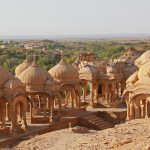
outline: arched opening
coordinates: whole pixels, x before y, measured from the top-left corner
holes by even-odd
[[[150,102],[148,100],[147,105],[148,117],[150,117]]]
[[[6,109],[6,105],[7,101],[6,98],[2,97],[0,100],[0,128],[1,128],[5,130],[7,128],[6,117],[6,113],[7,113]]]
[[[136,93],[132,98],[130,104],[130,117],[131,119],[144,118],[148,118],[150,116],[150,112],[149,99],[149,93],[143,93],[145,92],[141,93],[143,92],[139,93]],[[134,104],[132,107],[132,103]],[[134,110],[134,111],[131,110],[135,109]]]
[[[22,132],[21,133],[27,130],[26,114],[27,102],[27,101],[26,97],[25,97],[21,95],[20,95],[16,97],[11,101],[10,105],[11,121],[11,132],[13,133],[20,132],[18,133]]]
[[[101,82],[98,86],[98,94],[102,95],[102,84]]]
[[[109,93],[111,90],[112,92],[112,84],[108,84]]]
[[[86,95],[89,95],[90,93],[90,84],[88,82],[86,85]]]
[[[25,106],[24,105],[21,101],[18,101],[15,105],[15,109],[14,107],[15,111],[15,116],[18,124],[22,122],[23,118],[23,114],[25,110],[24,109]]]

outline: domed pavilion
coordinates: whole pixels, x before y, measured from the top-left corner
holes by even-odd
[[[63,55],[62,53],[61,60],[56,66],[55,66],[48,71],[49,73],[53,78],[55,80],[59,83],[60,90],[64,93],[65,97],[65,106],[67,106],[71,100],[71,105],[73,109],[74,107],[74,103],[76,103],[76,107],[80,107],[80,83],[78,71],[73,65],[66,63],[64,59]]]
[[[127,120],[141,118],[146,118],[150,117],[150,79],[150,50],[148,50],[137,59],[135,61],[135,65],[140,69],[130,76],[126,82],[126,89],[124,92],[123,96],[125,99],[127,106]]]
[[[83,94],[83,98],[85,102],[86,101],[85,96],[86,98],[86,88],[88,84],[90,88],[90,96],[92,103],[94,103],[94,99],[98,98],[97,97],[97,92],[98,88],[97,85],[98,87],[97,80],[97,68],[95,66],[88,64],[83,64],[79,71],[79,77],[82,81]]]
[[[25,70],[30,66],[31,66],[32,63],[30,62],[28,56],[26,52],[26,58],[23,63],[22,63],[16,67],[15,72],[17,78],[24,70]]]
[[[24,85],[20,80],[16,78],[10,73],[2,67],[0,65],[0,118],[1,126],[0,131],[6,130],[7,131],[14,133],[22,131],[27,131],[26,114],[27,103],[27,99],[25,93],[25,87]],[[11,125],[10,127],[8,121],[10,121]],[[21,126],[19,125],[20,123],[21,121]]]
[[[34,60],[32,64],[19,75],[18,77],[25,86],[26,90],[26,93],[28,96],[30,104],[29,106],[31,115],[31,122],[34,123],[46,121],[49,122],[53,117],[54,109],[53,104],[54,104],[52,96],[51,90],[46,87],[48,82],[49,84],[52,82],[52,78],[49,73],[38,65],[36,63],[36,59],[34,55]],[[44,117],[41,119],[40,115]],[[50,116],[50,120],[49,119],[49,114]]]

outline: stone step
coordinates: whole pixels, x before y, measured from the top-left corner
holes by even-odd
[[[91,114],[93,115],[84,116],[84,118],[90,120],[90,119],[94,119],[98,116]]]
[[[88,120],[91,122],[96,124],[97,123],[101,123],[102,124],[107,123],[105,121],[101,120],[97,120],[99,119],[92,121],[94,120]]]
[[[88,122],[92,125],[90,126],[95,126],[95,129],[101,130],[113,127],[113,125],[102,118],[99,117],[95,114],[90,114],[92,115],[88,115],[81,118],[83,118]]]
[[[107,124],[102,124],[104,125],[100,124],[95,124],[95,126],[99,129],[105,129],[113,127],[112,126]]]
[[[102,123],[96,123],[98,124],[94,124],[100,127],[104,127],[106,126],[109,127],[107,126],[111,127],[111,125],[106,123],[100,124]]]
[[[97,126],[103,127],[104,126],[112,126],[106,122],[101,123],[103,122],[98,122],[96,123],[92,123],[95,124]]]
[[[100,120],[100,119],[96,117],[94,118],[90,118],[92,119],[86,118],[87,119],[94,122],[95,121]],[[102,121],[103,121],[103,120],[102,119]]]
[[[105,124],[109,124],[107,122],[99,120],[93,122],[91,123],[98,124],[103,124],[101,125]]]
[[[91,114],[92,113],[87,111],[84,111],[77,113],[76,116],[83,117],[85,117],[93,115],[93,113]]]

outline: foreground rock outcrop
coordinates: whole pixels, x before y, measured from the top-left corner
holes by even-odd
[[[90,131],[86,133],[75,133],[71,130],[66,129],[58,131],[51,132],[43,135],[37,136],[27,140],[20,142],[17,146],[13,147],[13,150],[43,150],[97,150],[148,150],[148,147],[150,147],[150,119],[139,119],[135,120],[129,121],[123,124],[118,125],[113,128],[108,129],[99,131],[92,130],[88,130]]]

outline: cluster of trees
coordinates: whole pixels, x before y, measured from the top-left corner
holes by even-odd
[[[77,58],[80,53],[85,52],[93,52],[97,55],[99,59],[105,59],[105,60],[117,58],[124,53],[125,50],[130,47],[135,47],[141,45],[143,46],[148,43],[142,42],[143,43],[135,42],[126,42],[124,43],[120,41],[81,41],[83,42],[77,41],[63,41],[59,42],[49,41],[45,48],[46,48],[44,52],[42,49],[36,49],[30,50],[28,51],[31,58],[31,60],[34,52],[38,57],[37,63],[42,67],[48,70],[58,63],[60,60],[60,53],[55,49],[59,49],[64,51],[65,58],[68,63],[73,63]],[[17,65],[24,61],[25,57],[25,52],[20,48],[12,44],[10,47],[10,45],[5,48],[0,48],[0,64],[13,73]],[[2,45],[2,42],[0,42],[0,45]]]

